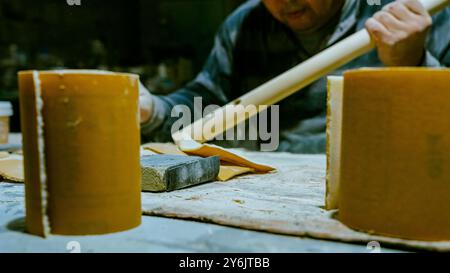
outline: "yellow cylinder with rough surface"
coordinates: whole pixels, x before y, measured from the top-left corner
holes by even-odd
[[[136,75],[97,71],[71,70],[61,71],[25,71],[19,73],[20,104],[23,141],[26,200],[26,222],[28,231],[33,234],[44,236],[50,234],[77,235],[102,234],[121,231],[139,226],[141,222],[140,177],[139,149],[140,145],[138,95],[139,79]]]
[[[339,193],[339,218],[345,224],[355,229],[371,233],[416,240],[435,241],[450,241],[450,74],[450,69],[410,68],[393,68],[391,69],[364,69],[346,72],[344,76],[340,186]]]

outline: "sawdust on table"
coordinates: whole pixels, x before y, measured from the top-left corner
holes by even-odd
[[[168,193],[142,193],[143,214],[200,221],[253,230],[289,235],[363,244],[365,245],[376,240],[382,246],[392,246],[417,250],[442,251],[450,251],[450,242],[431,242],[406,240],[354,231],[337,220],[337,212],[324,210],[325,197],[326,159],[324,155],[298,155],[282,153],[258,153],[239,151],[251,159],[255,159],[277,167],[278,172],[266,174],[255,174],[238,177],[226,183],[215,182]]]

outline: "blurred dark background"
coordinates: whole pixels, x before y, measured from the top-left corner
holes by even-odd
[[[170,93],[193,78],[201,68],[212,46],[214,35],[224,18],[246,0],[68,0],[0,0],[0,101],[12,101],[14,108],[14,116],[11,123],[11,131],[20,132],[18,101],[17,78],[16,74],[18,70],[35,69],[39,70],[67,68],[74,69],[101,69],[139,74],[143,83],[156,93],[163,94]]]

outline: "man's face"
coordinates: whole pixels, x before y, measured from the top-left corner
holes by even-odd
[[[342,6],[345,0],[262,0],[264,4],[269,11],[277,20],[286,25],[296,32],[312,32],[325,24],[329,19],[335,15]]]

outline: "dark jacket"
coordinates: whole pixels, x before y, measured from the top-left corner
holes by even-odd
[[[274,19],[259,0],[251,0],[245,3],[229,16],[218,31],[212,51],[203,69],[194,80],[173,94],[162,97],[156,97],[153,118],[142,126],[143,141],[169,141],[171,126],[177,118],[170,118],[170,113],[173,106],[183,104],[193,108],[193,97],[203,97],[203,106],[210,104],[223,105],[244,94],[311,57],[298,41],[291,30]],[[308,87],[280,102],[280,144],[278,150],[296,153],[323,153],[325,149],[326,107],[326,79],[322,78]],[[427,51],[422,66],[450,66],[450,7],[433,17],[434,23],[426,45]],[[332,34],[328,36],[324,48],[332,45],[363,28],[365,21],[382,8],[382,6],[370,5],[366,1],[348,0]],[[375,50],[355,60],[330,74],[339,75],[345,70],[363,67],[382,67]],[[257,149],[254,142],[241,142],[236,145]],[[380,2],[384,5],[392,1],[386,0]]]

